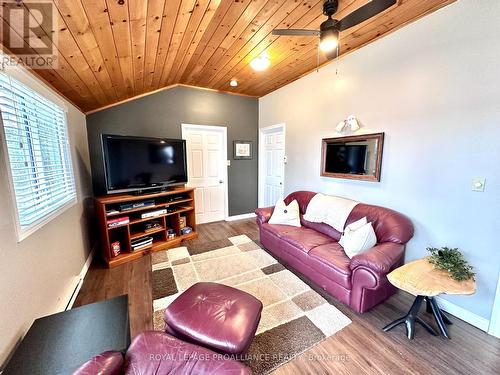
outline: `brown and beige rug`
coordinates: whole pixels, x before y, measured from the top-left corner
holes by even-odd
[[[247,363],[255,374],[266,374],[350,324],[351,320],[328,302],[295,275],[280,264],[270,255],[244,234],[204,246],[199,244],[195,247],[181,247],[152,254],[153,272],[153,324],[155,330],[164,330],[163,310],[181,293],[196,282],[205,281],[222,283],[250,293],[263,302],[264,307],[256,336],[249,350]],[[218,245],[225,246],[213,249]]]

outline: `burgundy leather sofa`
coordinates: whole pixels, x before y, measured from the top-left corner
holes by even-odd
[[[327,224],[307,222],[302,216],[306,211],[309,202],[316,193],[307,191],[299,191],[291,194],[284,200],[287,205],[295,199],[299,202],[302,228],[283,225],[272,225],[268,223],[274,208],[270,207],[255,210],[260,231],[260,241],[267,250],[276,256],[285,264],[296,270],[330,294],[357,312],[363,313],[390,297],[397,290],[388,281],[386,276],[389,272],[403,264],[405,245],[413,236],[414,230],[412,223],[407,217],[393,210],[377,206],[359,203],[352,211],[347,220],[346,225],[365,217],[372,223],[378,242],[376,246],[361,254],[349,259],[338,242],[342,234]]]
[[[240,362],[226,358],[222,355],[200,346],[182,341],[166,333],[155,331],[147,331],[135,337],[124,358],[121,352],[111,351],[105,352],[93,358],[76,370],[73,375],[120,375],[125,374],[136,375],[171,374],[238,375],[251,375],[251,371]]]

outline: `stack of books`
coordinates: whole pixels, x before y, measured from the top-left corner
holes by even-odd
[[[146,236],[148,237],[143,237],[136,239],[132,240],[131,243],[132,251],[140,250],[151,246],[153,242],[153,237]]]
[[[128,224],[130,221],[128,216],[124,216],[126,217],[121,217],[113,219],[107,221],[108,228],[112,228],[123,225]]]

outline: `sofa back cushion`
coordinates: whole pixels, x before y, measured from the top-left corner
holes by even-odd
[[[412,222],[405,216],[393,210],[378,206],[360,203],[353,209],[346,222],[346,226],[364,217],[371,222],[377,237],[378,243],[389,242],[404,244],[408,242],[413,236],[414,230]],[[285,203],[288,204],[295,199],[299,204],[300,212],[302,216],[305,213],[309,202],[316,193],[308,191],[299,191],[289,194],[285,199]],[[301,222],[303,226],[310,228],[329,236],[337,241],[341,238],[341,234],[329,225],[322,223],[314,223],[306,221],[301,217]]]

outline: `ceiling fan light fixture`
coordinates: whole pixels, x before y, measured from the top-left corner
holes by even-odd
[[[250,62],[251,67],[256,71],[263,71],[267,69],[271,64],[271,63],[268,56],[264,54],[257,57]]]
[[[334,51],[337,47],[339,42],[339,34],[338,30],[332,29],[326,29],[328,30],[323,30],[321,31],[320,42],[320,47],[321,51],[326,52],[330,52]]]
[[[238,85],[238,81],[236,79],[232,79],[230,82],[230,86],[233,87],[237,87]]]

